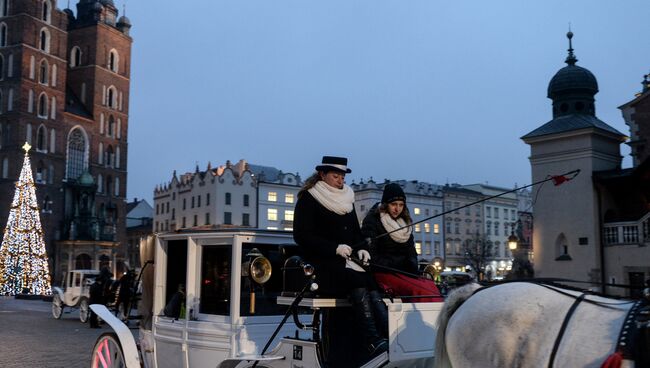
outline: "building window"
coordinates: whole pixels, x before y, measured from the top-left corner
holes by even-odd
[[[487,221],[486,224],[486,235],[492,235],[492,225],[490,221]]]
[[[232,223],[232,213],[230,212],[224,212],[224,224],[229,225],[233,224]]]
[[[267,210],[267,219],[270,221],[277,221],[277,216],[278,212],[277,209],[273,209],[271,208]]]
[[[250,195],[246,194],[243,197],[243,205],[246,207],[250,206],[249,205],[249,196]]]
[[[87,166],[87,147],[85,135],[80,128],[73,129],[68,138],[67,153],[66,177],[72,179],[77,179],[85,170]]]
[[[499,224],[500,223],[496,222],[494,224],[494,235],[497,236],[499,235]]]
[[[243,215],[242,213],[242,225],[245,226],[250,226],[250,215],[248,213],[244,213]]]
[[[268,226],[267,229],[270,230],[278,230],[278,228],[274,226]]]
[[[81,65],[81,50],[78,46],[74,46],[71,51],[70,64],[71,67],[77,67]]]
[[[454,229],[455,234],[460,234],[460,225],[459,223],[455,223]]]
[[[497,218],[498,220],[499,216],[499,210],[498,208],[494,208],[494,218]]]
[[[284,220],[287,221],[293,221],[294,219],[294,211],[292,210],[285,210],[284,213]]]
[[[441,255],[440,250],[440,241],[435,241],[434,244],[434,254],[439,255]]]
[[[419,207],[415,207],[414,210],[414,214],[416,215],[420,215],[421,212]]]
[[[43,28],[40,32],[40,36],[39,49],[44,52],[49,53],[50,47],[50,35],[49,31],[45,28]]]
[[[422,243],[418,241],[416,241],[415,244],[416,253],[419,255],[423,254],[422,253]]]
[[[199,207],[200,209],[201,205],[201,197],[199,194],[197,197],[197,207]]]
[[[7,16],[8,14],[8,6],[9,0],[0,0],[0,16]]]
[[[199,216],[195,215],[193,217],[193,226],[197,226],[198,222],[198,217]]]
[[[195,206],[195,198],[193,195],[191,198],[191,208],[194,208]]]
[[[439,228],[439,224],[435,223],[434,226],[434,234],[439,234],[440,229]]]
[[[39,73],[39,83],[47,85],[48,83],[48,76],[49,66],[47,60],[42,60],[40,64]]]
[[[424,223],[424,229],[425,233],[430,233],[430,224],[428,223]]]
[[[185,228],[186,226],[186,217],[182,217],[182,226],[180,227]]]
[[[294,194],[292,193],[286,193],[285,196],[285,203],[294,203]]]
[[[414,231],[417,233],[419,233],[421,230],[420,224],[415,224],[414,227]]]
[[[119,58],[116,50],[111,50],[109,54],[108,66],[110,70],[117,73],[118,71]]]
[[[429,241],[425,241],[424,246],[425,250],[425,254],[427,255],[431,255],[432,250],[431,249],[431,242]]]
[[[206,206],[209,206],[210,204],[210,193],[207,193],[206,196]]]
[[[227,205],[231,205],[231,193],[225,193],[225,204]]]
[[[486,207],[486,216],[487,218],[491,218],[491,207]]]
[[[267,198],[268,201],[272,202],[276,202],[277,200],[277,192],[269,192]]]
[[[45,21],[46,23],[50,23],[51,8],[50,3],[48,0],[44,0],[42,4],[41,20]]]
[[[2,47],[7,46],[7,39],[8,33],[7,29],[8,29],[6,24],[2,23],[1,25],[0,23],[0,46]],[[4,0],[7,1],[9,0]]]
[[[42,118],[47,118],[48,112],[48,99],[45,93],[43,93],[39,96],[38,105],[38,116]]]
[[[166,208],[166,213],[169,213],[170,208],[169,206],[169,202],[166,202],[165,206]]]
[[[107,130],[107,135],[114,138],[115,134],[115,120],[113,116],[111,115],[109,115]]]
[[[47,147],[46,138],[47,137],[46,128],[42,125],[38,128],[37,133],[37,137],[36,141],[37,143],[36,147],[37,151],[45,152]]]
[[[171,211],[171,220],[175,220],[175,208],[172,208]]]
[[[205,216],[205,225],[210,225],[210,213],[206,213]]]

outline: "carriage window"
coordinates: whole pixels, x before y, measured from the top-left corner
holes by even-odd
[[[230,283],[231,247],[228,245],[212,245],[203,247],[201,265],[201,284],[199,312],[207,314],[226,315],[230,315]]]
[[[77,273],[74,276],[74,286],[77,287],[81,286],[81,274]]]
[[[168,258],[166,277],[167,282],[165,298],[165,305],[167,305],[175,293],[179,291],[179,287],[185,288],[186,284],[187,264],[187,242],[184,240],[176,240],[167,242],[167,260]]]
[[[277,297],[281,295],[283,284],[283,274],[282,269],[285,259],[297,253],[297,246],[290,244],[286,245],[251,243],[244,243],[242,246],[242,264],[248,260],[247,254],[254,248],[258,249],[271,263],[272,268],[271,277],[268,282],[262,285],[256,283],[248,277],[242,277],[241,284],[241,289],[240,316],[246,316],[282,315],[286,312],[286,306],[276,304]],[[251,294],[255,292],[255,298],[254,313],[251,313]]]

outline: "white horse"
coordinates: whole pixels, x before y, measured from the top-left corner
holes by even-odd
[[[576,303],[582,292],[526,282],[511,282],[476,291],[480,286],[476,284],[471,284],[457,290],[448,297],[438,319],[438,329],[436,343],[435,368],[459,367],[463,368],[484,367],[528,367],[532,368],[549,367],[600,367],[616,349],[621,328],[634,304],[633,302],[588,295],[581,302]],[[565,317],[575,303],[574,312],[565,323]],[[559,337],[562,324],[566,324],[563,335]],[[630,361],[625,359],[623,366],[630,366]]]

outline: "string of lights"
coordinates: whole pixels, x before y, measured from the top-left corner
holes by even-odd
[[[30,294],[35,295],[51,295],[51,286],[48,262],[33,178],[29,156],[30,145],[26,143],[23,147],[25,151],[25,156],[19,180],[16,184],[16,191],[12,202],[2,243],[0,247],[0,295]]]

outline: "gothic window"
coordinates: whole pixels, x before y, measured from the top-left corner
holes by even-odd
[[[39,49],[44,52],[49,53],[50,47],[50,34],[48,29],[44,28],[40,30],[40,36]]]
[[[81,50],[78,46],[74,46],[71,51],[70,62],[70,66],[73,67],[77,67],[81,65]]]
[[[42,84],[47,84],[48,82],[48,74],[49,66],[46,60],[42,60],[40,64],[39,73],[39,82]]]
[[[40,161],[39,161],[37,165],[35,179],[36,183],[45,183],[46,181],[46,175],[45,166],[42,160]]]
[[[108,124],[107,135],[111,137],[114,137],[115,135],[115,123],[114,118],[111,114],[109,117]]]
[[[111,108],[115,109],[116,107],[116,101],[117,95],[115,87],[112,87],[112,86],[108,88],[107,95],[107,105]]]
[[[37,133],[37,137],[36,141],[37,143],[36,148],[37,150],[42,152],[46,151],[47,143],[47,133],[46,128],[42,125],[38,128]]]
[[[14,93],[14,92],[13,88],[9,90],[8,100],[7,107],[7,111],[13,111]]]
[[[50,10],[51,8],[49,0],[45,0],[42,4],[42,8],[41,19],[46,22],[49,23],[50,23],[50,17],[51,13]]]
[[[114,153],[113,149],[111,145],[109,145],[106,151],[105,164],[109,167],[113,167],[114,163],[113,161],[114,159]]]
[[[115,162],[114,166],[119,169],[120,167],[120,147],[118,146],[116,146],[115,151]]]
[[[7,45],[7,39],[8,31],[7,26],[5,23],[1,23],[0,26],[0,47],[8,46]]]
[[[83,173],[87,166],[87,141],[85,132],[81,128],[77,127],[72,130],[68,136],[67,151],[66,177],[72,179],[76,179]]]
[[[13,77],[13,70],[14,66],[13,63],[14,57],[12,53],[10,53],[8,57],[7,68],[7,74],[6,72],[7,77]]]
[[[113,180],[111,176],[110,175],[106,177],[105,193],[109,196],[111,196],[113,187],[112,186]]]
[[[0,0],[0,16],[7,16],[8,14],[8,4],[9,0]]]
[[[101,174],[98,174],[97,183],[98,184],[97,191],[99,193],[103,193],[103,188],[104,184],[103,177]]]
[[[117,197],[121,196],[120,195],[120,181],[119,177],[117,177],[115,178],[115,182],[114,191],[115,189],[114,195]]]
[[[39,97],[38,104],[38,116],[42,118],[47,118],[48,112],[48,99],[46,94],[42,93]]]
[[[113,50],[110,51],[109,55],[108,66],[110,70],[114,72],[118,72],[118,67],[119,59],[117,51],[113,49]]]
[[[98,164],[103,164],[103,158],[104,154],[103,143],[101,142],[99,142],[98,149]]]
[[[56,119],[56,97],[53,96],[51,99],[50,110],[51,111],[50,115],[52,119]]]
[[[51,85],[54,87],[56,87],[57,83],[57,65],[55,64],[54,63],[52,67],[51,78]]]

